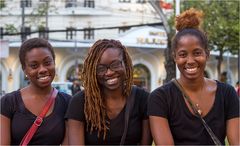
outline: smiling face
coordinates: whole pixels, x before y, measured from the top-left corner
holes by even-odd
[[[123,59],[122,54],[118,48],[109,48],[105,50],[102,55],[97,66],[97,78],[98,82],[103,89],[104,90],[118,90],[118,89],[122,90],[123,83],[125,79],[125,73],[126,75],[125,68],[125,67]],[[106,68],[107,67],[105,74],[101,73],[102,72],[104,67]],[[100,75],[99,73],[100,70]]]
[[[179,39],[175,53],[174,59],[181,73],[180,77],[184,79],[191,80],[192,80],[196,79],[200,77],[204,77],[204,71],[208,57],[207,53],[200,43],[199,42],[198,38],[192,35],[187,35],[183,36]]]
[[[51,82],[53,81],[55,74],[55,63],[52,55],[48,48],[34,48],[32,49],[26,53],[25,60],[25,66],[24,71],[25,73],[28,77],[30,81],[30,85],[40,88],[43,88],[51,86]]]

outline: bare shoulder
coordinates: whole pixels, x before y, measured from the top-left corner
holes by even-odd
[[[207,90],[211,92],[216,92],[217,88],[217,82],[216,81],[211,79],[205,78],[206,83],[207,87]]]

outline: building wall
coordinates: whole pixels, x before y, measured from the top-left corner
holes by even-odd
[[[149,70],[150,78],[150,91],[151,91],[161,85],[166,76],[164,65],[164,50],[167,48],[154,44],[130,44],[129,42],[132,31],[139,32],[138,28],[129,30],[125,33],[119,34],[118,29],[106,29],[95,31],[94,39],[90,40],[83,40],[83,31],[78,31],[77,36],[70,40],[66,40],[66,32],[49,33],[49,39],[55,49],[56,57],[56,71],[57,75],[54,81],[66,81],[68,70],[77,63],[82,64],[89,48],[96,40],[104,38],[115,39],[119,39],[128,49],[133,61],[133,65],[143,64]],[[66,29],[66,27],[74,27],[78,29],[82,29],[88,27],[96,28],[118,26],[138,25],[148,23],[161,23],[161,20],[148,3],[144,4],[139,4],[132,0],[131,3],[120,3],[116,0],[95,0],[95,8],[86,8],[82,7],[70,8],[65,8],[64,0],[56,0],[54,1],[50,1],[50,7],[48,19],[49,29],[52,30]],[[1,66],[2,89],[7,93],[21,88],[24,75],[18,57],[18,49],[21,43],[20,36],[4,36],[4,39],[8,39],[10,42],[10,56],[6,59],[1,59]],[[21,13],[22,9],[18,6],[20,5],[19,0],[8,0],[7,3],[8,7],[0,10],[0,27],[4,27],[8,24],[13,24],[19,32],[22,22]],[[38,0],[32,2],[33,8],[25,8],[26,20],[25,26],[31,26],[32,31],[36,31],[40,23],[45,23],[45,16],[30,16],[39,5]],[[208,63],[206,69],[211,79],[217,79],[216,60],[215,55],[211,55]],[[232,86],[238,79],[237,57],[230,57],[230,66],[232,82]],[[223,70],[228,70],[227,65],[227,58],[226,55],[222,66]],[[38,37],[38,33],[33,33],[27,38]],[[155,28],[162,31],[164,29],[160,26]],[[83,0],[78,0],[80,6],[83,2]],[[141,32],[138,37],[144,37]],[[143,28],[146,32],[148,29]],[[147,35],[145,39],[149,39]],[[72,43],[69,45],[66,43]]]

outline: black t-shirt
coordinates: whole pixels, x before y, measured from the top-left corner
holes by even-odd
[[[200,119],[198,118],[190,112],[185,102],[181,92],[176,86],[173,82],[169,82],[161,87],[157,88],[150,94],[148,108],[148,116],[156,116],[163,117],[168,119],[169,126],[175,143],[177,145],[185,145],[189,144],[194,145],[214,145],[213,141],[205,129]],[[239,117],[239,100],[235,91],[233,87],[229,85],[217,81],[217,89],[215,99],[213,106],[207,114],[203,118],[207,123],[214,133],[218,138],[223,145],[226,135],[226,121],[232,118]]]
[[[64,138],[65,132],[65,121],[64,116],[68,106],[68,104],[71,98],[71,96],[67,94],[60,92],[58,92],[58,94],[55,100],[55,103],[54,108],[52,113],[43,119],[43,122],[36,132],[33,137],[29,143],[29,145],[60,145],[62,142]],[[7,117],[11,120],[11,145],[19,145],[22,139],[27,132],[29,130],[33,123],[36,118],[36,116],[27,109],[24,104],[21,95],[20,90],[18,90],[7,94],[1,98],[1,114]]]
[[[144,89],[137,88],[135,99],[135,102],[131,113],[130,114],[127,136],[126,137],[125,144],[136,144],[140,143],[141,139],[142,131],[142,122],[143,120],[148,118],[147,115],[147,102],[149,93],[143,90]],[[114,144],[119,145],[123,133],[124,127],[124,122],[125,110],[126,104],[125,106],[119,114],[113,119],[109,120],[108,116],[106,119],[111,122],[110,123],[110,127],[107,133],[105,140],[103,140],[103,132],[98,139],[98,135],[97,137],[98,132],[97,130],[93,130],[93,131],[90,135],[90,133],[85,126],[85,144],[95,145],[98,144],[106,145],[107,144]],[[66,114],[66,118],[70,119],[79,120],[77,121],[85,122],[84,109],[84,91],[80,92],[75,95],[70,103],[68,110]]]

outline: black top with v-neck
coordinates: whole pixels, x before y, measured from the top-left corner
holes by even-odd
[[[174,141],[175,145],[189,145],[187,144],[196,145],[214,145],[213,141],[205,129],[200,119],[191,113],[185,102],[181,92],[172,81],[156,89],[150,94],[148,106],[148,116],[157,116],[165,118],[168,120],[169,125]],[[215,98],[213,105],[210,110],[203,118],[207,123],[214,133],[218,138],[223,145],[226,135],[226,121],[235,117],[239,117],[239,99],[233,87],[229,85],[217,81],[217,88]]]
[[[55,100],[54,108],[51,114],[44,118],[43,122],[36,132],[33,137],[29,143],[29,145],[60,145],[62,142],[64,138],[65,132],[65,121],[64,116],[68,106],[68,104],[71,98],[71,96],[67,94],[60,92],[58,92],[58,94]],[[36,115],[35,115],[26,108],[23,102],[21,95],[20,90],[18,90],[7,94],[1,98],[1,114],[9,118],[11,122],[11,145],[19,145],[22,139],[33,123],[36,118]]]
[[[143,120],[148,118],[147,115],[147,102],[149,93],[140,88],[137,88],[135,99],[135,101],[132,112],[130,113],[130,117],[129,119],[127,135],[126,137],[125,144],[131,145],[135,145],[140,143],[142,134],[142,122]],[[98,131],[94,129],[92,133],[88,132],[86,126],[85,129],[85,144],[90,145],[119,145],[123,132],[124,128],[125,105],[123,109],[121,111],[115,118],[111,119],[107,118],[106,116],[106,120],[110,121],[110,126],[105,139],[104,141],[103,137],[103,133],[102,132],[99,138],[98,137]],[[77,120],[83,122],[85,122],[84,110],[84,91],[80,92],[75,95],[70,103],[69,108],[66,114],[66,118],[71,119]]]

